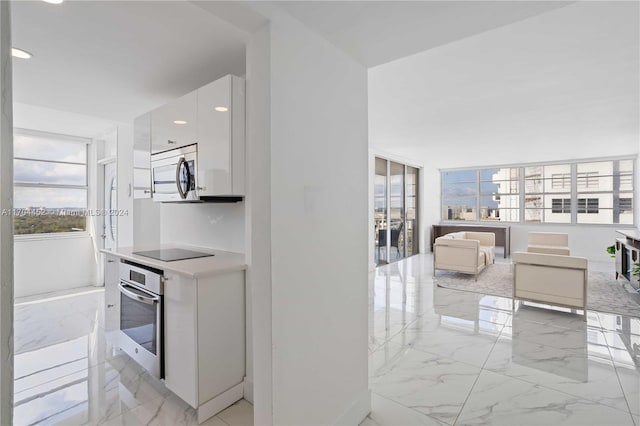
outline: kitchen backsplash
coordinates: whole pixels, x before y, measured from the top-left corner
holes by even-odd
[[[176,203],[178,204],[164,203],[160,205],[160,243],[165,244],[177,244],[198,246],[229,251],[244,253],[245,249],[244,241],[245,237],[244,225],[245,223],[244,202],[239,203],[221,204],[206,203],[198,204]]]

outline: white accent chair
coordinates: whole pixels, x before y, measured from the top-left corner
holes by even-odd
[[[587,271],[588,263],[586,258],[551,254],[517,252],[512,254],[513,270],[513,286],[514,308],[516,299],[582,309],[586,318],[587,294]]]
[[[568,234],[564,233],[538,232],[528,232],[528,243],[527,252],[532,253],[552,254],[569,256],[570,254],[568,243]]]
[[[434,266],[433,275],[435,276],[437,269],[465,273],[470,274],[474,274],[477,281],[477,276],[486,266],[495,262],[495,234],[488,232],[455,232],[436,238],[434,245]]]

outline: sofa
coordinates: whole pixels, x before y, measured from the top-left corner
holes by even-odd
[[[528,232],[528,241],[527,252],[532,253],[552,254],[569,256],[570,254],[568,243],[568,234],[564,233],[538,232]]]
[[[455,232],[436,238],[434,243],[433,256],[434,265],[433,274],[435,276],[437,270],[442,270],[473,274],[477,281],[477,276],[486,266],[495,262],[495,234],[488,232]]]
[[[587,271],[588,263],[587,258],[552,254],[516,252],[512,254],[513,272],[513,298],[517,299],[575,308],[583,309],[586,317],[587,295]]]

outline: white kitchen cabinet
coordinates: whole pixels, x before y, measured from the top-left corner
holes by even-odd
[[[133,166],[133,195],[134,199],[151,198],[151,166],[150,162],[151,142],[151,113],[147,113],[139,117],[134,120]]]
[[[119,350],[120,344],[119,340],[120,310],[120,294],[118,286],[119,282],[119,268],[120,258],[110,254],[104,254],[104,274],[105,296],[104,322],[105,336],[105,354],[116,354]]]
[[[198,398],[197,391],[197,370],[196,366],[197,360],[197,314],[196,310],[197,286],[196,280],[185,278],[177,274],[165,273],[164,298],[164,349],[165,383],[167,387],[193,407],[197,407]]]
[[[197,91],[193,91],[171,102],[156,109],[151,112],[151,152],[153,153],[197,143],[197,138],[196,124],[197,116]]]
[[[119,283],[119,257],[105,253],[104,260],[105,299],[105,330],[110,331],[119,329],[120,305],[120,301],[118,285]]]
[[[245,319],[244,270],[194,279],[165,271],[164,302],[164,323],[165,385],[173,392],[198,411],[198,420],[201,422],[242,397],[245,368]]]
[[[204,196],[235,195],[244,195],[245,153],[245,83],[242,78],[228,75],[198,89],[197,104],[198,176],[199,195]]]

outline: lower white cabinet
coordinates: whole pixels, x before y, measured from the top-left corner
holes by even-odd
[[[105,254],[104,267],[105,291],[105,331],[114,331],[119,329],[120,309],[120,299],[118,286],[119,282],[119,257],[108,254]]]
[[[198,409],[199,422],[204,420],[242,397],[242,385],[245,373],[245,302],[244,271],[238,271],[195,279],[165,271],[164,300],[164,347],[165,385],[173,392],[193,407]]]

